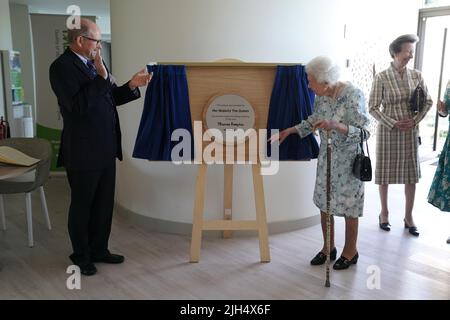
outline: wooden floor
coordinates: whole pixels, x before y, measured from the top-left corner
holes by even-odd
[[[40,208],[38,194],[33,195],[34,222],[36,247],[27,249],[24,197],[20,195],[5,197],[8,228],[6,232],[0,231],[0,299],[243,299],[450,299],[450,245],[445,243],[450,233],[450,214],[445,214],[427,204],[426,198],[435,167],[423,163],[422,168],[423,178],[418,186],[415,211],[415,219],[421,233],[419,238],[412,237],[403,228],[403,187],[394,185],[390,194],[392,232],[386,233],[378,228],[377,216],[379,211],[377,187],[372,183],[366,185],[366,215],[360,220],[359,245],[360,258],[358,264],[345,271],[331,271],[331,288],[324,288],[324,267],[310,267],[309,262],[321,247],[320,227],[316,226],[294,232],[269,236],[272,263],[264,264],[259,263],[258,239],[251,237],[226,240],[206,238],[203,242],[200,264],[188,264],[190,237],[148,232],[136,225],[131,225],[118,216],[114,222],[110,250],[126,255],[126,263],[119,265],[98,264],[98,275],[91,277],[82,277],[81,290],[67,290],[66,285],[67,276],[66,269],[69,264],[70,244],[66,228],[69,191],[64,178],[53,178],[46,186],[48,205],[54,229],[47,231]],[[368,270],[372,265],[380,269],[381,289],[368,289],[367,282],[369,277]],[[344,225],[342,219],[337,218],[336,223],[338,254],[342,250]]]

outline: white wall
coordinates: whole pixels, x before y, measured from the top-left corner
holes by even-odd
[[[359,56],[364,56],[367,61],[371,61],[377,63],[377,72],[387,67],[391,60],[388,49],[390,43],[397,37],[402,34],[410,33],[417,34],[418,11],[422,5],[422,0],[402,0],[392,1],[384,0],[380,1],[358,0],[345,0],[348,4],[348,10],[344,13],[346,14],[347,38],[344,42],[344,55],[352,57]]]
[[[115,75],[121,82],[127,81],[134,72],[150,61],[212,61],[223,58],[235,58],[250,62],[306,62],[316,55],[329,55],[342,62],[349,54],[348,45],[344,40],[344,24],[348,23],[356,31],[371,29],[369,37],[378,37],[378,32],[373,32],[373,26],[379,26],[379,33],[416,33],[417,8],[415,1],[401,0],[394,2],[383,0],[377,2],[349,0],[334,1],[326,0],[226,0],[152,0],[133,0],[129,1],[111,0],[112,59]],[[170,221],[191,222],[192,216],[196,170],[194,166],[177,167],[170,164],[148,162],[131,158],[137,132],[143,108],[143,98],[121,109],[120,116],[123,131],[124,161],[118,166],[117,203],[134,212],[151,217]],[[278,175],[265,178],[266,203],[269,222],[296,220],[316,215],[318,211],[312,203],[316,161],[297,163],[283,163]],[[239,168],[235,177],[234,210],[237,218],[254,216],[253,194],[249,168]],[[207,201],[205,209],[208,218],[221,217],[223,198],[222,167],[211,169],[207,184]],[[399,23],[399,17],[404,17],[406,22]],[[360,41],[361,33],[353,38]]]
[[[139,58],[135,63],[137,67],[141,61],[155,60],[191,60],[210,61],[223,58],[237,58],[246,61],[303,62],[313,57],[317,51],[327,54],[334,53],[343,34],[342,18],[332,13],[338,11],[338,5],[328,0],[309,1],[305,0],[268,0],[264,1],[252,0],[241,1],[237,0],[220,1],[196,0],[187,1],[173,0],[131,0],[128,9],[125,3],[112,0],[111,5],[111,17],[115,20],[111,30],[116,41],[120,36],[121,48],[140,48],[132,55]],[[317,41],[317,36],[327,34],[327,41]],[[126,25],[126,29],[134,34],[126,36],[122,27]],[[330,29],[329,25],[336,26]],[[323,13],[322,18],[317,18]]]

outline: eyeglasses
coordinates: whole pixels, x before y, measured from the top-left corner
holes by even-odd
[[[96,45],[98,45],[102,43],[102,40],[101,39],[99,40],[85,36],[82,36],[82,37],[92,41],[96,42]]]

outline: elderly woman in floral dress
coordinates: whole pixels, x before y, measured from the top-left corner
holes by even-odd
[[[361,138],[366,139],[370,136],[367,127],[369,121],[365,106],[365,100],[362,91],[350,83],[338,81],[340,74],[339,67],[326,57],[318,57],[307,63],[306,70],[310,89],[314,91],[317,97],[315,102],[313,114],[307,119],[299,124],[283,131],[271,138],[272,143],[279,140],[281,144],[290,134],[296,133],[303,137],[309,135],[315,128],[319,128],[321,141],[317,167],[316,181],[313,201],[321,211],[321,222],[324,244],[321,250],[311,261],[311,265],[320,265],[325,263],[327,250],[326,230],[327,192],[326,180],[327,164],[327,132],[329,132],[332,140],[331,177],[331,199],[330,206],[331,222],[330,257],[332,261],[336,259],[337,251],[334,241],[334,216],[344,217],[346,222],[345,237],[345,245],[340,257],[332,267],[336,270],[346,269],[357,263],[359,255],[357,250],[358,218],[362,216],[364,203],[364,183],[353,176],[352,171],[352,165],[357,153]]]

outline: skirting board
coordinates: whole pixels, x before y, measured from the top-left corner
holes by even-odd
[[[144,216],[131,211],[123,207],[116,203],[115,206],[115,213],[119,215],[127,221],[133,224],[138,225],[146,230],[153,232],[158,232],[182,235],[191,235],[192,231],[192,223],[186,223],[163,220]],[[272,222],[268,224],[269,234],[273,234],[289,232],[317,225],[320,223],[320,215],[318,214],[314,216],[298,220],[288,221]],[[257,231],[234,231],[232,235],[239,236],[257,236]],[[204,231],[203,236],[222,237],[222,231]]]

